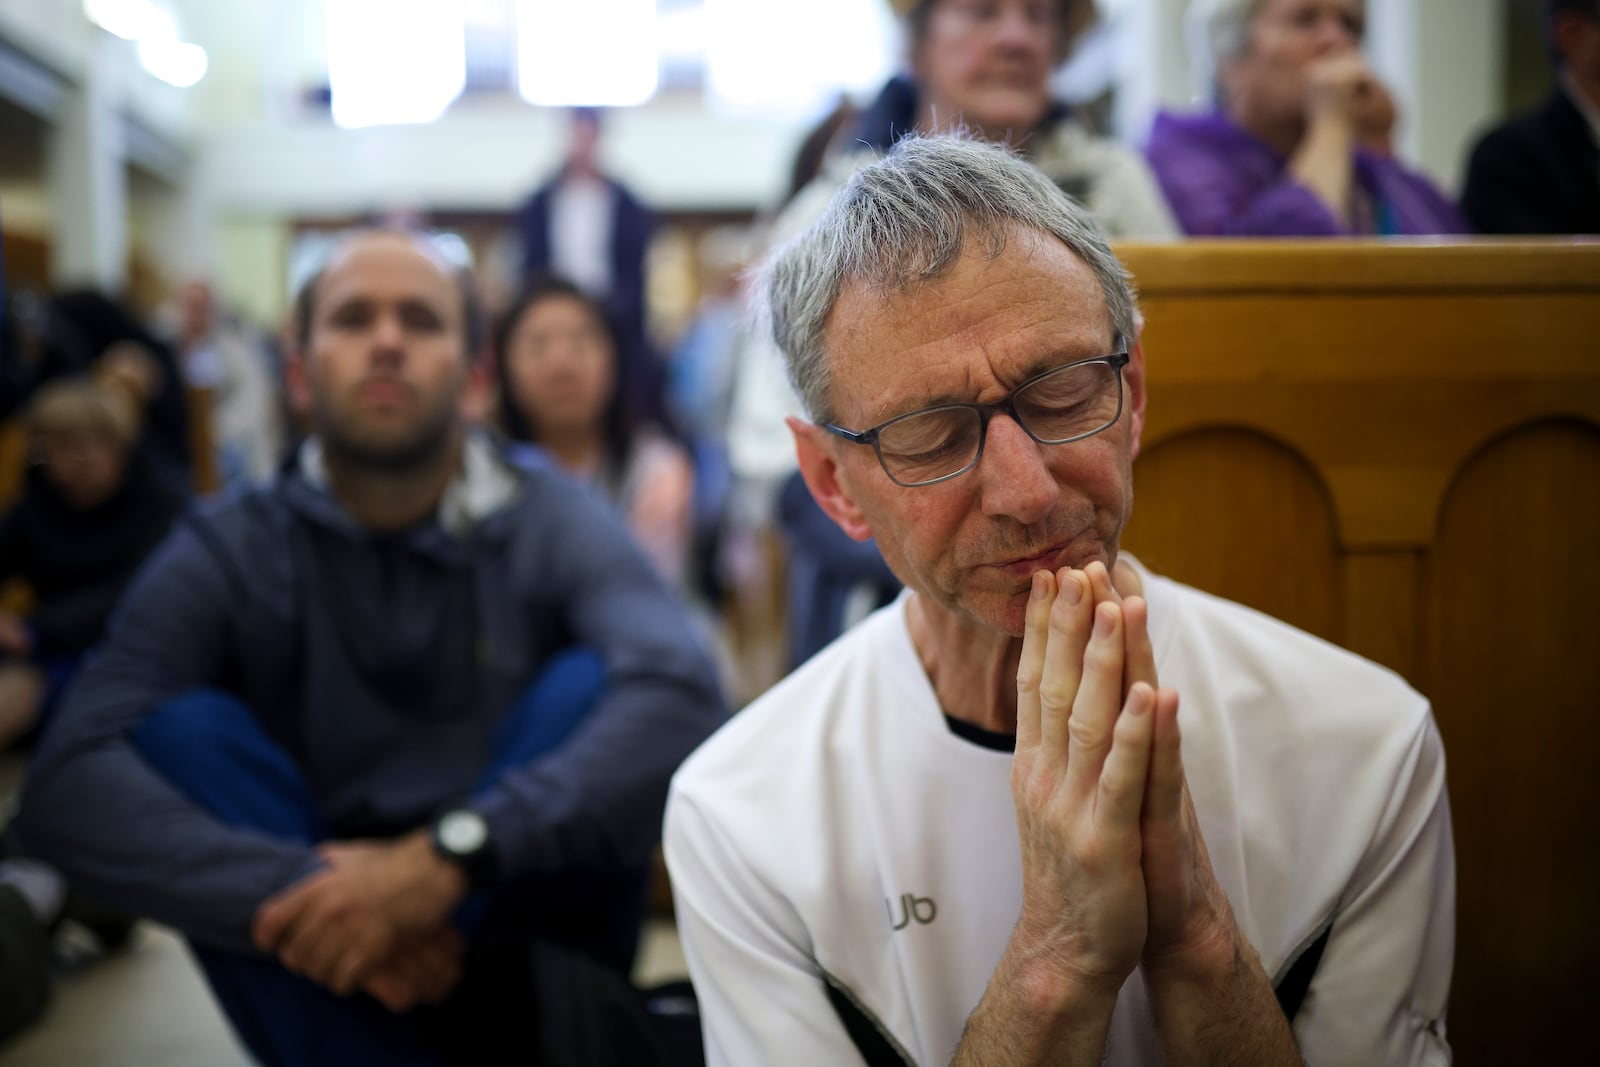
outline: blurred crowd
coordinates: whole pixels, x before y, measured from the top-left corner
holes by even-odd
[[[1201,111],[1160,113],[1144,145],[1120,144],[1051,94],[1051,75],[1096,14],[1088,0],[895,0],[910,42],[907,68],[861,108],[841,102],[798,148],[787,196],[744,229],[716,231],[700,243],[699,299],[685,328],[668,337],[652,321],[648,267],[659,219],[600,159],[606,119],[592,110],[573,112],[565,164],[510,214],[505,237],[518,247],[515,290],[467,333],[490,369],[482,398],[465,397],[466,415],[526,471],[555,468],[588,487],[620,521],[684,615],[737,707],[899,590],[873,543],[853,541],[821,513],[800,480],[785,419],[802,414],[782,361],[749,298],[751,273],[767,253],[805,230],[849,176],[910,132],[952,132],[1012,146],[1088,210],[1113,239],[1600,233],[1600,5],[1591,0],[1545,0],[1541,17],[1559,76],[1542,108],[1484,133],[1470,151],[1462,195],[1452,196],[1396,154],[1397,100],[1361,54],[1366,11],[1360,0],[1195,0],[1188,29],[1211,105]],[[189,278],[159,308],[138,311],[105,292],[5,290],[0,414],[20,448],[16,486],[0,526],[0,748],[34,745],[55,714],[141,568],[203,494],[236,495],[304,469],[321,424],[303,362],[308,294],[289,323],[252,324],[228,308],[212,279]],[[16,850],[0,863],[0,919],[13,886],[45,930],[73,906],[96,913],[43,863]],[[6,998],[0,1032],[22,1025],[39,998]],[[777,612],[784,625],[763,633],[761,618]]]

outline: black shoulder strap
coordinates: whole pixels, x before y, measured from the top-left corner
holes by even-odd
[[[912,1062],[876,1019],[869,1015],[857,999],[830,975],[823,973],[824,985],[830,1003],[867,1067],[912,1067]],[[1276,997],[1287,1019],[1292,1022],[1299,1011],[1328,942],[1331,931],[1331,925],[1298,956],[1275,989]]]
[[[1292,1023],[1301,1007],[1317,967],[1327,945],[1331,931],[1331,923],[1295,960],[1283,977],[1276,985],[1275,994],[1287,1019]]]
[[[823,979],[829,1001],[867,1067],[914,1067],[913,1062],[876,1019],[872,1017],[851,993],[831,975],[824,972]]]

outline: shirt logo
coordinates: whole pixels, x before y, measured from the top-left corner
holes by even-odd
[[[919,897],[912,894],[901,894],[898,903],[903,917],[896,923],[893,913],[896,907],[886,897],[885,902],[892,930],[898,932],[914,921],[920,925],[932,924],[937,915],[937,905],[931,897]]]

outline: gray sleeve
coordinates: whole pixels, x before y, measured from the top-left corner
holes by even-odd
[[[309,848],[226,826],[180,794],[140,757],[129,736],[137,724],[164,700],[189,690],[222,682],[230,636],[229,607],[231,591],[220,565],[189,523],[182,523],[135,580],[111,625],[107,641],[73,685],[34,758],[17,821],[25,846],[109,905],[171,925],[187,935],[218,947],[250,951],[249,924],[258,905],[266,898],[320,866]]]
[[[549,870],[642,868],[659,836],[667,789],[674,770],[727,716],[713,667],[687,611],[634,545],[617,517],[588,494],[556,492],[559,481],[535,479],[529,490],[535,496],[514,565],[520,590],[541,584],[565,616],[575,642],[598,650],[606,665],[606,687],[595,708],[559,748],[505,774],[496,787],[474,804],[489,821],[502,873],[509,876]]]

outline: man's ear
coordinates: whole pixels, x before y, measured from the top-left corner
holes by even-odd
[[[848,536],[857,541],[869,540],[873,535],[865,517],[850,495],[847,486],[841,481],[839,466],[834,454],[836,445],[828,439],[826,430],[796,417],[788,417],[786,421],[794,438],[801,475],[817,504]]]
[[[1126,415],[1130,418],[1131,434],[1131,459],[1137,459],[1140,453],[1146,406],[1146,387],[1145,362],[1141,336],[1129,350],[1130,359],[1123,371]],[[1140,327],[1142,335],[1142,321]]]
[[[467,376],[460,404],[463,416],[470,422],[477,424],[490,422],[498,377],[493,355],[485,351],[470,362],[467,369]]]
[[[287,351],[284,370],[286,391],[291,410],[298,415],[304,416],[311,411],[311,390],[307,365],[304,350],[295,346]]]

